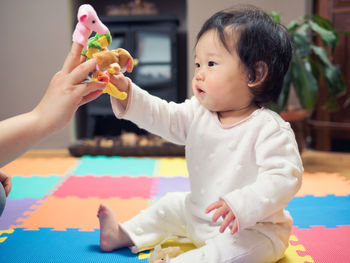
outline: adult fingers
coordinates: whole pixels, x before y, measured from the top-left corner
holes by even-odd
[[[222,223],[219,231],[221,232],[219,233],[223,233],[225,230],[230,224],[234,219],[234,217],[232,213],[228,213],[225,217],[223,222]]]
[[[80,61],[81,57],[81,52],[83,48],[83,46],[77,43],[73,42],[71,49],[66,58],[61,71],[67,74],[69,73],[81,63]]]
[[[91,81],[91,82],[82,83],[82,84],[75,85],[75,91],[74,89],[75,94],[79,97],[84,97],[93,92],[98,91],[102,91],[106,86],[107,84],[108,83]]]
[[[98,90],[94,91],[83,97],[81,101],[78,106],[80,107],[81,106],[97,98],[102,94],[102,90]]]
[[[80,83],[87,78],[88,74],[96,69],[96,63],[95,59],[91,59],[87,61],[74,68],[72,72],[69,75],[69,82],[74,85],[74,84],[78,84]]]

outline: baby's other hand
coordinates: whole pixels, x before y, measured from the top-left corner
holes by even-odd
[[[207,210],[206,208],[206,213],[210,213],[211,211],[216,210],[213,216],[212,217],[212,221],[215,222],[221,217],[224,219],[220,227],[220,232],[223,233],[227,227],[233,224],[231,228],[231,233],[232,235],[236,233],[238,229],[237,220],[235,220],[235,216],[230,208],[224,200],[220,200],[215,202],[208,206]]]
[[[127,78],[121,73],[120,73],[116,75],[109,74],[110,78],[110,82],[116,86],[120,91],[123,91],[127,93],[129,92],[129,82],[128,78]]]
[[[0,171],[0,183],[2,184],[5,191],[6,196],[7,198],[10,192],[12,187],[11,176],[9,175],[5,172],[1,170]]]

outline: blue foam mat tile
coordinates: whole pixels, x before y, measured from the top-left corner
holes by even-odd
[[[342,196],[329,195],[322,197],[309,196],[299,197],[294,197],[290,202],[287,207],[287,209],[291,214],[294,220],[293,224],[301,228],[310,228],[310,226],[324,226],[327,228],[337,228],[338,225],[350,225],[350,196]]]
[[[56,175],[50,176],[34,176],[28,177],[16,176],[12,177],[12,188],[8,198],[16,199],[33,198],[38,199],[42,199],[47,195],[51,195],[50,189],[52,190],[61,182],[66,179]]]
[[[76,167],[71,170],[71,174],[78,175],[76,176],[92,174],[95,176],[107,175],[116,176],[124,175],[133,176],[153,176],[156,165],[156,160],[151,158],[124,157],[115,156],[111,157],[101,156],[85,156],[80,158]]]
[[[121,263],[130,263],[139,262],[148,263],[147,259],[138,259],[138,255],[131,253],[128,248],[120,249],[110,253],[105,253],[99,250],[99,229],[92,232],[83,232],[76,229],[67,229],[67,231],[52,231],[51,228],[42,228],[38,231],[28,231],[18,228],[10,235],[8,235],[6,240],[0,244],[0,262],[12,263],[23,262],[34,262],[39,263],[78,262]]]

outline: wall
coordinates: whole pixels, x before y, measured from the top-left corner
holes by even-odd
[[[13,0],[9,1],[0,0],[0,33],[3,45],[0,51],[1,66],[0,75],[2,82],[0,89],[0,120],[31,110],[39,102],[45,91],[51,78],[60,68],[70,48],[72,27],[75,23],[75,12],[71,9],[77,1],[69,0],[41,0],[29,1]],[[191,95],[191,80],[193,73],[193,61],[194,55],[193,51],[196,35],[204,21],[214,12],[239,2],[235,0],[187,0],[187,16],[182,16],[181,31],[187,25],[187,36],[188,94]],[[288,22],[293,19],[309,12],[310,0],[297,0],[293,1],[283,0],[246,0],[245,2],[257,5],[267,10],[275,10],[282,13],[283,21]],[[45,139],[33,148],[65,148],[74,140],[73,121],[69,126],[60,132]]]
[[[205,20],[218,11],[241,3],[254,5],[268,12],[271,11],[276,11],[280,13],[282,17],[282,24],[287,25],[292,20],[298,17],[311,13],[312,0],[296,0],[292,1],[286,0],[247,0],[243,1],[235,0],[219,0],[215,1],[211,0],[188,0],[187,5],[188,41],[188,96],[192,96],[191,82],[194,70],[194,49],[196,36]]]
[[[52,77],[60,68],[70,48],[71,38],[71,24],[72,16],[70,10],[70,0],[41,0],[29,1],[13,0],[9,1],[1,0],[0,17],[0,31],[2,46],[0,50],[1,67],[0,74],[1,83],[0,92],[0,120],[22,113],[32,110],[40,100],[44,93]],[[45,139],[34,147],[40,148],[60,148],[67,147],[70,141],[72,127],[71,125],[60,132]]]

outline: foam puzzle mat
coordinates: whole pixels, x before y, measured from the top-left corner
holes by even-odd
[[[190,191],[186,163],[184,158],[151,158],[86,156],[79,158],[21,158],[1,168],[13,176],[13,187],[0,220],[0,262],[8,263],[27,262],[115,262],[147,262],[149,251],[138,254],[134,254],[127,248],[108,253],[101,252],[99,246],[99,224],[96,215],[100,203],[105,203],[110,206],[117,216],[120,222],[126,221],[170,191]],[[350,182],[336,173],[304,173],[302,188],[287,206],[294,219],[294,225],[288,248],[283,259],[277,263],[314,262],[350,262]],[[193,249],[193,245],[188,244],[183,250]]]

